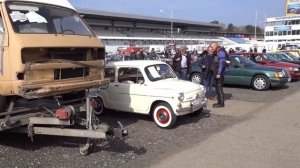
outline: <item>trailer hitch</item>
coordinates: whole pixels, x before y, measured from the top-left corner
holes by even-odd
[[[124,127],[122,123],[119,121],[117,122],[120,128],[113,128],[113,137],[116,138],[122,139],[128,135],[128,129]]]

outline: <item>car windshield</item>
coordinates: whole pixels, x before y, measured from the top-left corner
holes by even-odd
[[[266,59],[270,62],[276,62],[280,61],[276,58],[268,54],[265,54],[263,55],[265,59]]]
[[[238,63],[236,64],[241,65],[245,67],[250,66],[256,65],[257,64],[248,59],[243,56],[231,56],[231,62],[234,63]]]
[[[7,5],[8,13],[10,17],[11,22],[15,32],[25,34],[61,34],[76,35],[91,36],[95,36],[85,23],[84,23],[79,15],[74,11],[66,8],[47,5],[42,5],[29,3],[13,2],[15,3],[8,2]]]
[[[287,52],[288,53],[284,53],[286,54],[293,60],[299,60],[299,58],[292,54]]]
[[[272,54],[267,54],[272,56],[279,60],[290,60],[286,55],[279,53],[270,53]]]
[[[155,81],[162,80],[168,78],[176,78],[176,76],[172,69],[168,65],[164,64],[155,64],[157,65],[152,65],[145,68],[145,71],[149,80],[151,81]]]

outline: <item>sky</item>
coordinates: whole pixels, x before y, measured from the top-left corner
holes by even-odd
[[[172,9],[173,11],[173,18],[195,21],[206,22],[210,22],[216,20],[222,23],[227,24],[232,23],[236,26],[255,25],[256,15],[257,10],[257,23],[259,26],[263,26],[263,21],[265,20],[265,16],[272,17],[284,16],[285,6],[285,0],[68,0],[78,9],[91,9],[95,10],[139,15],[170,18]],[[161,12],[162,9],[165,12]]]

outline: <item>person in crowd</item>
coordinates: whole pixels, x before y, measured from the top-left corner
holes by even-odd
[[[203,56],[208,54],[208,52],[209,51],[205,50],[200,54],[199,58],[200,57],[199,59],[203,58]]]
[[[173,69],[176,75],[180,80],[182,76],[181,74],[182,68],[181,62],[182,64],[182,54],[180,50],[178,49],[177,48],[175,55],[173,59]]]
[[[227,67],[225,66],[226,56],[226,51],[222,50],[218,43],[212,43],[211,46],[216,56],[215,63],[217,65],[215,71],[215,88],[218,100],[217,103],[213,104],[213,108],[220,108],[225,106],[224,101],[223,83],[224,79],[224,75],[226,71],[228,71]]]
[[[264,48],[263,47],[262,53],[266,53],[266,49]]]
[[[206,93],[205,95],[208,99],[213,100],[214,98],[214,92],[213,87],[215,80],[214,72],[216,67],[214,57],[215,57],[214,52],[212,47],[208,47],[207,49],[208,53],[206,54],[201,58],[199,62],[200,66],[202,69],[202,77],[203,85],[204,85],[206,89]]]
[[[152,48],[150,54],[148,55],[148,59],[152,60],[156,60],[157,56],[157,55],[154,48]]]
[[[143,49],[140,49],[140,50],[137,55],[138,56],[137,59],[140,60],[145,60],[147,58],[147,54],[145,53]]]
[[[163,55],[164,53],[165,58],[169,58],[171,55],[171,54],[170,50],[165,49]]]
[[[198,51],[194,48],[193,55],[198,55]]]
[[[257,48],[255,46],[254,51],[256,54],[257,52]]]
[[[235,52],[231,47],[229,50],[229,54],[231,54],[235,53]]]
[[[137,56],[137,52],[136,54],[135,50],[131,50],[130,55],[130,60],[137,60],[138,59]]]
[[[253,51],[253,50],[250,46],[249,52],[252,53]]]

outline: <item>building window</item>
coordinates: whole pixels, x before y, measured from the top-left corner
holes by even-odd
[[[282,36],[283,32],[282,34],[282,31],[279,31],[278,34],[278,36]]]
[[[276,31],[274,31],[274,36],[277,36],[278,34],[278,32]]]
[[[292,35],[296,35],[296,30],[292,30]]]
[[[288,31],[287,34],[290,35],[291,35],[291,31]]]
[[[281,35],[287,35],[287,31],[283,31],[282,33],[284,33]]]

